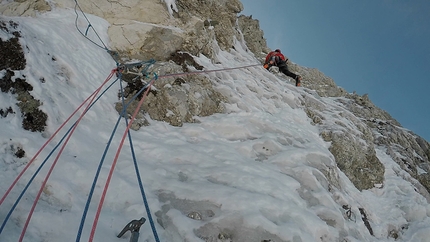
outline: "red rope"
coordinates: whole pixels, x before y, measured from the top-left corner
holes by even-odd
[[[95,92],[93,92],[91,101],[87,104],[87,106],[76,122],[73,128],[69,134],[68,135],[59,152],[56,157],[47,174],[41,186],[32,206],[22,231],[19,241],[20,242],[23,240],[26,230],[31,219],[38,201],[45,186],[58,160],[67,144],[69,140],[73,134],[79,123],[91,105],[103,86],[111,79],[114,74],[116,70],[117,69],[114,69],[98,89],[97,88]]]
[[[109,173],[108,176],[98,207],[93,224],[89,239],[89,242],[92,242],[94,237],[96,228],[98,223],[98,221],[108,188],[115,168],[118,159],[123,145],[128,132],[136,116],[140,109],[140,108],[152,85],[155,80],[153,79],[150,83],[142,98],[139,102],[138,105],[135,110],[125,131],[124,132],[122,139],[120,143]]]
[[[94,91],[87,99],[83,101],[81,105],[67,118],[65,122],[63,122],[60,126],[54,133],[42,146],[28,163],[16,178],[14,181],[3,196],[0,201],[0,206],[4,201],[15,185],[25,172],[38,156],[41,152],[47,145],[58,133],[68,122],[76,113],[91,97],[95,95]],[[116,70],[117,69],[113,69],[110,74],[110,78],[112,77]]]
[[[105,185],[96,213],[89,239],[89,242],[93,241],[98,222],[103,204],[105,199],[110,182],[116,165],[118,159],[128,131],[130,128],[143,102],[149,91],[152,84],[153,84],[154,80],[153,79],[150,83],[149,87],[148,87],[134,112],[132,117],[124,133],[116,154],[106,181]],[[184,73],[169,74],[167,75],[159,76],[159,78],[165,78],[167,77],[178,76],[196,74],[230,70],[239,69],[250,67],[258,66],[261,64],[250,65],[246,66],[229,68],[203,71],[199,71]]]
[[[117,70],[118,69],[113,69],[103,84],[86,99],[82,103],[66,120],[43,145],[37,152],[16,178],[1,199],[0,204],[1,205],[19,180],[45,147],[47,146],[58,133],[82,107],[91,98],[90,102],[83,113],[79,118],[60,150],[56,158],[44,180],[35,200],[26,221],[19,240],[21,242],[23,239],[27,228],[38,201],[45,186],[57,162],[74,131],[98,93],[99,93],[101,89],[112,77]],[[93,239],[101,211],[109,185],[115,167],[122,147],[127,133],[139,110],[154,80],[150,84],[139,104],[125,132],[119,147],[113,163],[100,201],[89,240],[91,242]],[[255,64],[253,65],[220,69],[215,70],[197,71],[191,72],[170,74],[161,76],[158,78],[165,78],[175,76],[179,76],[197,74],[232,70],[258,66],[261,64]]]

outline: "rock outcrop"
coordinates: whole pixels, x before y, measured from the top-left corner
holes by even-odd
[[[264,37],[264,32],[260,28],[258,20],[254,19],[250,16],[242,15],[238,17],[238,26],[244,37],[244,41],[245,41],[247,46],[252,53],[261,61],[263,61],[266,55],[271,50],[267,46],[266,40]]]
[[[16,98],[18,107],[22,117],[22,126],[25,130],[29,130],[35,132],[42,132],[46,129],[48,115],[38,108],[43,104],[31,94],[33,87],[26,81],[26,77],[19,72],[25,69],[26,65],[26,60],[24,55],[24,51],[19,41],[21,34],[19,30],[19,25],[13,21],[5,22],[0,20],[0,30],[7,35],[9,39],[0,39],[0,90],[5,93],[12,93]],[[1,109],[2,117],[6,117],[10,113],[17,113],[10,107],[5,110]]]

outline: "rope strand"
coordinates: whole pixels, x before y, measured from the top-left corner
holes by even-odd
[[[155,80],[153,78],[149,84],[149,85],[142,98],[139,102],[127,127],[122,138],[116,154],[112,165],[102,194],[96,214],[91,232],[89,240],[89,242],[92,242],[93,240],[98,221],[104,201],[114,170],[115,167],[125,139],[127,134],[127,132],[130,128],[136,116],[140,109],[141,105],[142,105],[144,100],[147,95],[152,84]]]
[[[79,110],[94,94],[96,92],[93,92],[87,99],[83,101],[79,107],[67,118],[65,122],[63,122],[60,126],[54,133],[42,146],[19,174],[0,200],[0,207],[4,201],[15,185],[25,172],[38,156],[41,152],[51,141],[58,133]],[[117,70],[115,69],[111,71],[111,76]],[[1,229],[0,232],[1,234]]]
[[[135,153],[130,130],[127,131],[128,135],[133,162],[137,179],[138,183],[141,193],[145,208],[152,231],[156,242],[160,241],[156,230],[154,222],[152,218],[151,212],[149,206],[144,189],[137,161]],[[124,98],[124,94],[122,85],[120,85],[121,87],[121,94],[123,106],[125,101]],[[124,116],[126,126],[128,126],[128,121],[127,116]]]
[[[117,128],[122,117],[126,115],[126,111],[128,106],[147,88],[149,84],[147,84],[137,92],[123,108],[122,112],[121,113],[118,117],[117,121],[112,132],[107,144],[106,145],[105,150],[100,161],[89,193],[83,213],[79,227],[76,239],[76,242],[79,242],[82,235],[82,233],[86,218],[89,208],[91,201],[99,175],[100,175],[101,169],[107,154],[108,149],[109,149],[115,133],[116,133]]]
[[[126,122],[127,128],[123,136],[120,146],[117,151],[117,154],[111,168],[98,208],[91,232],[89,241],[92,241],[94,236],[99,217],[114,169],[126,136],[128,134],[136,174],[143,200],[154,235],[156,241],[159,241],[146,197],[142,182],[133,147],[130,131],[131,125],[139,109],[148,93],[150,87],[157,78],[165,78],[169,77],[207,73],[232,70],[258,66],[261,64],[254,64],[245,66],[219,69],[169,74],[157,77],[157,75],[137,93],[133,97],[125,106],[123,101],[123,110],[118,119],[117,124],[113,131],[110,139],[107,145],[98,169],[94,178],[93,184],[84,211],[76,240],[78,242],[80,239],[86,216],[100,171],[102,165],[120,119],[124,115]],[[22,241],[29,223],[42,191],[48,180],[63,150],[78,124],[81,120],[83,116],[94,104],[113,84],[113,83],[93,102],[94,99],[97,95],[102,87],[108,80],[103,84],[86,99],[68,118],[54,133],[35,155],[17,177],[1,199],[0,206],[18,181],[23,175],[30,165],[53,138],[88,100],[92,99],[83,113],[67,132],[56,146],[44,161],[30,180],[9,212],[0,229],[0,235],[11,214],[35,177],[40,171],[43,166],[56,149],[63,141],[67,135],[67,138],[44,180],[25,224],[19,241]],[[125,114],[128,106],[136,97],[146,89],[144,96],[140,101],[138,107],[135,111],[129,124]],[[112,70],[108,78],[110,79],[116,71],[119,77],[114,83],[121,77],[121,72],[117,68]],[[149,65],[153,64],[153,60],[149,62],[141,62]],[[146,66],[144,71],[146,72],[149,66]],[[121,91],[122,93],[122,84]]]
[[[84,37],[97,46],[105,50],[109,51],[109,50],[97,32],[93,27],[90,21],[85,14],[79,4],[77,0],[75,0],[75,8],[74,8],[76,16],[75,22],[75,26],[78,32]],[[77,11],[77,9],[78,7],[81,13],[84,17],[88,23],[88,25],[86,29],[85,34],[79,29],[78,25],[78,21],[79,15]],[[94,32],[97,37],[102,44],[103,45],[98,44],[94,41],[92,40],[88,37],[87,36],[89,28],[93,29]]]
[[[54,152],[60,145],[76,123],[76,121],[63,136],[56,146],[54,147],[45,159],[40,165],[36,171],[30,179],[23,190],[22,191],[5,218],[0,229],[0,234],[1,234],[8,220],[25,193],[37,175]],[[95,93],[94,91],[73,113],[57,130],[56,133],[50,138],[52,139],[55,135],[71,118]],[[109,85],[97,99],[92,103],[90,108],[103,96],[105,92],[110,89],[110,88],[116,81],[113,82],[113,83]],[[39,153],[40,153],[49,141],[49,139],[45,144],[38,152]],[[19,178],[20,176],[15,180],[15,185]],[[23,170],[20,175],[21,175],[25,172]],[[32,159],[33,161],[37,156],[37,155]]]
[[[48,172],[43,182],[35,199],[24,226],[22,230],[21,235],[18,242],[22,242],[23,239],[27,228],[32,216],[38,201],[45,186],[50,176],[58,161],[69,140],[73,134],[80,122],[91,106],[91,105],[103,86],[112,78],[114,72],[112,71],[108,77],[96,91],[91,100],[88,104],[84,112],[81,114],[70,132],[67,137],[55,159]]]

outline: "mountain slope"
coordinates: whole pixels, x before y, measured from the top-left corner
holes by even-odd
[[[170,62],[157,62],[151,70],[160,76],[145,101],[148,113],[139,112],[149,124],[131,133],[142,181],[160,241],[391,241],[424,241],[429,236],[430,214],[428,190],[413,175],[426,176],[428,169],[428,144],[401,127],[385,113],[376,111],[369,100],[331,87],[331,81],[309,68],[295,66],[314,89],[293,87],[282,75],[268,72],[259,66],[227,70],[223,69],[253,65],[259,62],[240,37],[240,33],[231,37],[234,48],[222,49],[215,38],[211,46],[213,56],[193,55],[195,62],[206,70],[220,70],[215,72],[186,75],[180,78],[166,76],[183,72],[183,67]],[[2,17],[2,41],[13,39],[17,30],[25,59],[25,68],[4,67],[14,72],[10,79],[15,83],[20,77],[33,87],[27,91],[42,104],[37,108],[47,114],[46,128],[40,133],[23,130],[22,104],[27,100],[18,99],[18,94],[11,89],[0,95],[3,110],[13,110],[0,119],[1,125],[8,128],[1,131],[1,196],[42,145],[81,103],[104,81],[116,64],[108,53],[87,40],[76,31],[74,10],[55,9],[36,18],[16,17]],[[24,241],[72,241],[76,239],[85,206],[94,177],[118,117],[117,103],[120,86],[117,81],[85,115],[64,150],[46,185],[25,234]],[[116,236],[129,221],[147,216],[130,154],[130,144],[126,143],[122,150],[110,184],[94,237],[96,241],[120,241]],[[54,153],[26,192],[0,234],[0,241],[16,241],[20,236],[34,199],[57,153]],[[100,198],[125,127],[123,120],[106,155],[81,234],[83,241],[89,238]],[[0,220],[4,221],[25,185],[78,116],[74,116],[38,157],[0,206]],[[206,97],[207,88],[193,89],[200,82],[208,82],[219,97],[217,111],[207,115],[203,115],[204,104],[198,102],[198,97]],[[92,15],[87,15],[103,42],[108,43],[108,22]],[[173,105],[155,118],[149,107],[164,102],[171,104],[175,98],[183,101]],[[140,229],[140,241],[155,241],[148,221]],[[347,169],[351,163],[363,165],[371,156],[370,166]],[[192,123],[181,119],[187,115],[192,115]],[[185,69],[197,71],[188,61]],[[7,71],[2,69],[0,77],[5,80]],[[168,123],[181,118],[176,127]],[[196,107],[194,113],[184,108]],[[19,159],[19,150],[26,154]],[[97,40],[91,31],[89,38]],[[191,102],[191,96],[196,99],[196,103]]]

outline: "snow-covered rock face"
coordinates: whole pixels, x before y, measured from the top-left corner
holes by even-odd
[[[258,56],[250,52],[267,49],[254,21],[246,18],[236,21],[242,7],[239,1],[133,1],[109,2],[94,0],[81,3],[86,12],[101,16],[109,22],[90,14],[88,16],[102,39],[126,58],[140,57],[144,60],[155,56],[170,62],[157,62],[151,70],[160,76],[149,93],[139,113],[141,119],[132,132],[134,148],[155,226],[162,241],[370,241],[424,241],[429,237],[430,222],[429,143],[402,127],[385,112],[374,106],[368,97],[348,93],[317,70],[291,64],[291,68],[304,77],[303,88],[295,88],[283,74],[268,72],[259,66],[191,75],[182,72],[202,70],[214,70],[258,64]],[[40,109],[48,115],[47,125],[42,134],[22,129],[23,114],[19,112],[18,95],[8,90],[0,94],[0,124],[2,128],[0,132],[0,197],[41,146],[67,118],[100,84],[116,65],[105,50],[94,45],[76,32],[74,12],[60,7],[74,8],[73,1],[49,1],[46,14],[33,18],[5,18],[0,28],[0,36],[8,51],[11,43],[20,43],[21,51],[11,57],[24,55],[26,62],[7,61],[1,65],[0,78],[10,76],[8,83],[17,82],[22,76],[33,89],[27,92],[41,102]],[[39,188],[41,196],[23,241],[75,241],[94,175],[122,106],[116,86],[104,94],[99,102],[82,119],[46,185],[41,187],[47,167],[37,176],[0,234],[0,242],[17,241]],[[110,241],[131,220],[147,217],[133,168],[131,155],[123,148],[105,201],[94,241]],[[61,138],[57,137],[47,146],[0,206],[0,222],[4,221],[24,186]],[[87,240],[103,184],[115,153],[107,149],[108,162],[101,166],[101,180],[97,183],[81,240]],[[27,6],[46,3],[42,1],[3,1],[0,6],[2,13],[37,16]],[[155,241],[148,221],[140,230],[141,241]],[[144,84],[133,76],[127,83],[126,92],[132,93]],[[81,17],[77,23],[85,30],[87,24]],[[116,148],[120,141],[115,135],[111,144]],[[133,102],[127,111],[131,114],[137,106]],[[179,12],[169,12],[175,2]],[[185,74],[177,78],[166,75]]]
[[[219,1],[214,0],[208,1],[189,0],[177,2],[173,0],[163,0],[159,1],[147,0],[126,0],[113,2],[104,0],[97,0],[93,1],[78,1],[79,5],[78,9],[101,17],[110,22],[109,32],[111,48],[119,52],[127,59],[142,59],[150,57],[159,60],[167,60],[170,54],[177,50],[188,51],[194,55],[203,54],[214,58],[213,43],[217,42],[222,49],[228,49],[233,46],[234,36],[239,35],[234,29],[236,22],[236,15],[244,8],[239,0]],[[0,5],[0,12],[5,15],[20,16],[33,16],[38,12],[45,12],[57,7],[66,8],[75,8],[75,1],[58,0],[46,2],[39,0],[31,0],[19,2],[12,1]],[[217,24],[206,26],[204,22],[209,21]],[[46,7],[33,7],[42,5]]]

